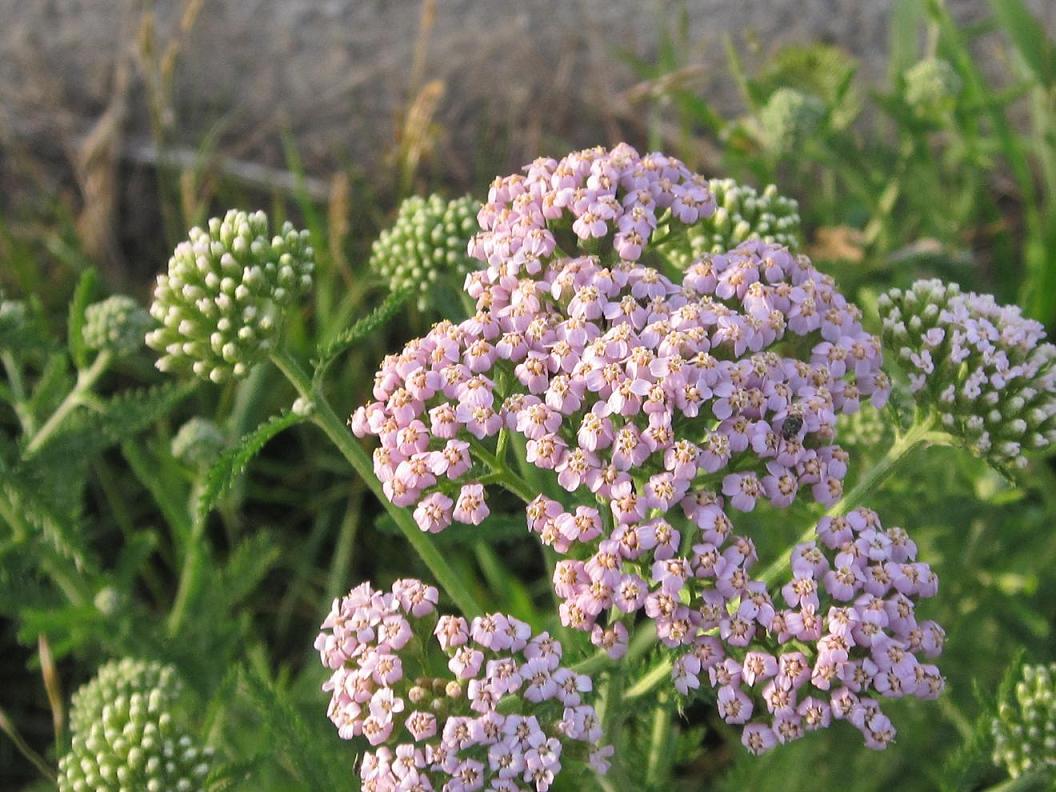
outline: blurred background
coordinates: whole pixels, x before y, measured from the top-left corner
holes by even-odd
[[[709,177],[726,176],[797,199],[805,249],[875,321],[875,298],[884,288],[935,275],[1016,303],[1053,330],[1056,312],[1056,5],[1048,0],[710,0],[678,2],[635,0],[187,0],[150,3],[115,0],[0,0],[0,290],[36,303],[42,324],[61,337],[69,303],[85,270],[98,270],[97,297],[120,290],[146,304],[152,281],[188,228],[229,207],[260,208],[309,228],[320,259],[314,302],[291,326],[291,342],[303,356],[379,303],[386,289],[366,267],[372,242],[410,194],[485,197],[489,181],[536,158],[619,141],[672,153]],[[204,702],[227,690],[224,666],[245,662],[304,713],[316,742],[340,757],[342,746],[325,721],[310,641],[331,598],[367,576],[380,583],[408,573],[405,550],[337,456],[300,429],[277,438],[226,498],[210,531],[217,580],[230,581],[255,554],[251,583],[203,590],[196,605],[214,618],[189,621],[176,642],[152,635],[150,625],[180,569],[166,554],[145,555],[148,572],[119,580],[105,571],[136,531],[162,530],[192,486],[174,473],[173,497],[127,443],[97,448],[79,494],[75,524],[90,526],[103,571],[87,585],[130,604],[104,616],[56,607],[29,560],[3,555],[0,639],[3,717],[42,755],[58,744],[41,675],[43,635],[67,694],[106,657],[133,652],[175,663]],[[944,583],[931,615],[946,627],[949,694],[938,704],[901,702],[892,707],[901,740],[882,756],[865,752],[851,729],[830,729],[760,760],[744,756],[705,707],[689,709],[676,761],[685,789],[825,789],[938,788],[985,788],[1003,779],[989,763],[986,729],[998,684],[1020,649],[1035,662],[1055,660],[1056,477],[1044,461],[1013,482],[950,450],[915,455],[910,475],[892,481],[873,503],[888,523],[910,527]],[[210,414],[236,439],[293,398],[272,372],[260,370],[244,386],[195,390],[176,415]],[[495,595],[508,575],[528,582],[505,592],[511,610],[546,598],[547,587],[527,539],[512,530],[500,535],[497,553],[467,540],[464,573]],[[334,404],[348,412],[366,397],[364,377],[390,348],[425,329],[436,316],[414,309],[408,318],[353,351],[333,375]],[[248,704],[225,720],[229,739],[250,753],[274,739]],[[32,765],[0,737],[0,786],[18,789],[35,777]],[[159,383],[146,353],[118,369],[110,386]],[[854,453],[863,466],[884,449],[883,426],[858,432]],[[143,449],[164,458],[179,420],[164,421],[144,434]],[[296,768],[274,758],[273,789],[308,788]],[[799,532],[774,522],[775,545]]]

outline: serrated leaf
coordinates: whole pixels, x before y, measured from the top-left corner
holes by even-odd
[[[82,273],[74,292],[69,307],[69,313],[67,329],[68,345],[71,357],[78,368],[82,369],[86,367],[88,363],[89,351],[83,340],[83,330],[86,307],[90,304],[94,291],[97,278],[95,269],[89,268]]]
[[[299,423],[304,419],[300,416],[288,410],[269,419],[242,437],[234,447],[223,452],[207,473],[204,490],[198,502],[196,513],[196,521],[202,523],[215,506],[222,494],[228,490],[250,462],[272,438],[286,429]]]
[[[354,324],[318,350],[315,377],[317,382],[336,357],[355,343],[363,340],[393,317],[407,300],[411,293],[410,289],[403,289],[389,294],[383,302],[368,315],[358,320]]]

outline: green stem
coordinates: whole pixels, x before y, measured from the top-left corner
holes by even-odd
[[[32,430],[34,421],[31,412],[26,405],[25,390],[20,369],[13,355],[7,351],[3,351],[0,355],[9,382],[12,399],[12,406],[20,423],[23,434],[29,434]]]
[[[169,616],[167,626],[170,637],[177,635],[188,607],[199,587],[205,557],[203,542],[206,520],[194,517],[195,507],[203,487],[201,481],[197,481],[192,488],[188,509],[192,513],[189,530],[181,536],[186,541],[184,556],[175,598]]]
[[[98,354],[90,367],[79,372],[75,386],[67,395],[55,411],[28,442],[25,452],[26,457],[35,454],[59,428],[71,412],[83,403],[98,380],[106,370],[112,361],[112,353],[104,351]]]
[[[628,701],[641,697],[649,692],[670,674],[672,667],[672,660],[666,657],[652,668],[630,687],[625,690],[623,698]]]
[[[4,710],[0,709],[0,731],[4,732],[12,742],[17,750],[32,764],[49,783],[56,783],[56,774],[40,754],[35,751],[22,737]]]
[[[304,399],[309,401],[314,407],[311,419],[330,439],[379,500],[440,585],[466,617],[478,616],[483,610],[459,576],[440,553],[429,536],[420,529],[406,510],[394,505],[385,495],[380,481],[375,474],[369,455],[355,440],[344,423],[337,415],[321,391],[313,388],[311,380],[298,363],[285,350],[273,351],[270,358]]]
[[[647,762],[646,779],[646,788],[651,789],[660,789],[666,775],[667,765],[666,758],[669,753],[669,744],[671,736],[672,716],[670,709],[669,695],[665,692],[660,694],[658,702],[654,710],[653,721]]]
[[[534,499],[538,493],[528,482],[518,476],[504,464],[500,458],[490,452],[483,443],[475,438],[470,438],[470,445],[474,455],[486,463],[492,472],[495,482],[500,484],[510,492],[527,503]]]

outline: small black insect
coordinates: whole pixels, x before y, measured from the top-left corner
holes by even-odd
[[[803,424],[803,417],[794,414],[789,416],[784,420],[781,431],[782,437],[786,440],[790,440],[797,436],[802,428]]]

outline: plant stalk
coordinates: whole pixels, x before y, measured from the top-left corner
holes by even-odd
[[[98,354],[89,368],[79,371],[75,386],[67,395],[55,411],[32,437],[26,447],[25,456],[33,456],[61,426],[70,413],[84,402],[85,398],[108,367],[112,361],[112,353],[104,351]]]
[[[344,422],[339,418],[322,392],[312,386],[311,379],[298,363],[283,349],[271,353],[271,359],[296,389],[300,396],[311,403],[314,408],[311,419],[330,439],[379,500],[440,585],[464,615],[470,617],[482,614],[483,610],[462,580],[437,549],[428,534],[421,531],[406,509],[395,506],[385,495],[380,481],[375,474],[369,455],[354,439]]]

